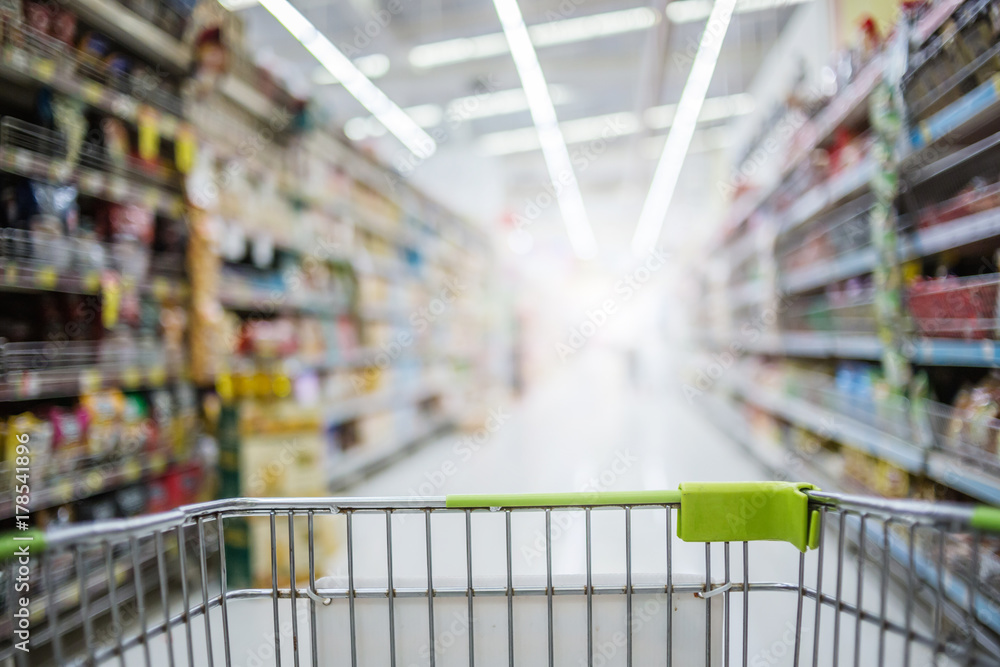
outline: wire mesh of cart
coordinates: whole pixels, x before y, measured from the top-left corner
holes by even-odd
[[[16,664],[211,665],[597,665],[1000,665],[1000,568],[997,561],[1000,509],[966,504],[895,500],[821,492],[807,483],[688,483],[673,491],[395,498],[232,499],[188,506],[162,514],[18,533],[3,540],[4,589],[0,661]],[[334,535],[340,542],[322,559],[320,544]],[[239,559],[252,553],[254,573]]]

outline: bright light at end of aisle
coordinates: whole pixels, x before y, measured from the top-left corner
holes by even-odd
[[[494,4],[522,85],[532,117],[571,245],[575,254],[582,259],[591,259],[597,255],[597,244],[586,213],[579,186],[575,176],[567,147],[559,126],[550,93],[521,13],[516,0],[494,0]]]
[[[689,149],[721,51],[737,0],[716,0],[702,35],[691,69],[680,98],[675,115],[642,210],[632,243],[633,253],[638,256],[644,255],[654,248],[659,240],[663,224],[673,196],[685,157]]]
[[[400,107],[390,100],[382,90],[376,86],[304,16],[286,0],[261,0],[261,4],[309,51],[330,74],[417,157],[425,159],[433,155],[437,147],[435,141],[410,118]]]

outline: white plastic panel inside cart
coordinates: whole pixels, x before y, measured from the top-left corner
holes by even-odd
[[[553,576],[554,587],[578,586],[580,594],[556,594],[553,603],[553,626],[555,663],[561,665],[587,665],[587,599],[579,580]],[[622,585],[623,593],[593,595],[594,664],[626,665],[626,599],[622,576],[594,576],[594,585]],[[468,597],[434,596],[435,666],[440,667],[468,666],[469,662]],[[662,664],[665,660],[668,607],[665,593],[634,593],[633,598],[633,665]],[[474,598],[473,630],[476,666],[486,667],[508,666],[507,597],[482,594]],[[514,665],[547,665],[548,649],[548,602],[545,595],[527,595],[514,597]],[[430,646],[427,597],[394,598],[396,664],[403,667],[429,666]],[[673,665],[705,665],[706,601],[686,593],[673,595]],[[384,598],[356,598],[355,606],[358,666],[383,667],[390,664],[388,599]],[[330,667],[351,666],[349,604],[343,597],[317,610],[319,664]],[[712,665],[722,664],[722,596],[712,597]],[[434,575],[436,590],[465,588],[466,578]],[[475,589],[503,589],[507,582],[501,577],[476,577]],[[662,585],[663,575],[633,575],[633,586]],[[515,588],[545,586],[545,577],[516,577]],[[323,578],[317,583],[320,589],[345,589],[347,581],[342,578]],[[394,581],[396,591],[426,589],[426,581]],[[385,588],[385,578],[380,581],[355,581],[357,590]],[[704,577],[674,575],[674,585],[704,582]]]

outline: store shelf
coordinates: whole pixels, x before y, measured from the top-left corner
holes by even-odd
[[[810,482],[816,483],[826,490],[873,495],[866,489],[844,488],[844,481],[831,478],[821,464],[780,445],[764,442],[753,434],[753,430],[747,422],[725,398],[710,394],[711,417],[713,422],[736,441],[779,479],[800,479],[805,474]],[[946,569],[942,591],[954,604],[963,609],[967,608],[969,599],[968,585]],[[934,561],[918,549],[914,551],[915,573],[931,591],[937,590],[938,568]],[[1000,631],[1000,611],[988,600],[987,596],[979,595],[976,601],[976,608],[980,618],[986,625],[996,631]],[[909,556],[908,541],[890,530],[888,537],[890,556],[908,570]],[[873,521],[866,524],[866,550],[870,554],[881,549],[884,535],[881,526]],[[851,517],[847,524],[850,531],[850,542],[856,545],[860,543],[860,523],[856,517]]]
[[[882,345],[876,336],[868,334],[853,334],[837,332],[790,332],[781,334],[762,334],[754,340],[745,340],[745,336],[733,333],[729,340],[714,338],[711,343],[718,348],[725,348],[735,344],[752,353],[777,356],[869,360],[876,361],[881,359]],[[934,338],[913,338],[904,347],[904,354],[916,364],[934,366],[995,367],[1000,363],[1000,342],[992,340],[969,340]]]
[[[55,608],[58,618],[58,630],[65,637],[79,632],[86,622],[80,604],[81,583],[87,592],[88,600],[87,611],[90,619],[100,618],[111,611],[111,599],[108,593],[109,578],[106,561],[102,556],[89,561],[90,567],[81,582],[79,577],[62,579],[67,573],[53,570],[56,597],[52,600],[50,591],[41,591],[31,598],[31,618],[33,625],[32,645],[43,646],[52,641],[53,624],[41,624],[48,620],[50,611]],[[159,587],[158,564],[158,553],[153,542],[148,541],[139,550],[137,558],[142,574],[141,578],[133,575],[133,554],[127,549],[113,559],[112,569],[116,583],[115,601],[119,608],[129,609],[137,594],[136,582],[140,581],[146,605],[156,598],[150,594]],[[189,559],[187,563],[188,571],[181,575],[177,547],[168,546],[165,554],[166,573],[179,589],[179,576],[196,576],[197,559]],[[203,543],[191,529],[185,540],[185,547],[188,551],[203,550],[208,559],[218,553],[218,543],[211,532]],[[114,657],[116,648],[113,644],[95,646],[98,664],[109,661]],[[11,616],[0,620],[0,635],[12,633]],[[75,665],[84,664],[77,660],[66,664]],[[205,529],[212,530],[211,523]]]
[[[0,278],[0,291],[13,292],[33,292],[40,291],[87,295],[98,295],[101,289],[100,276],[95,273],[80,274],[75,272],[60,272],[50,267],[34,267],[11,263],[6,265]],[[160,302],[170,300],[176,301],[186,299],[189,293],[189,287],[186,283],[160,276],[155,276],[137,285],[140,292],[151,297]]]
[[[874,336],[863,334],[849,334],[838,332],[790,332],[782,334],[763,334],[754,340],[741,343],[744,349],[759,354],[823,358],[880,359],[882,346]],[[730,343],[722,341],[715,341],[718,346],[725,346]],[[734,335],[733,341],[740,341],[740,337]]]
[[[291,291],[284,288],[270,289],[255,286],[250,283],[223,278],[219,299],[222,306],[229,309],[262,314],[297,312],[304,312],[327,315],[337,315],[349,312],[349,304],[346,300],[335,295],[305,291]]]
[[[945,21],[949,19],[958,7],[962,4],[964,0],[942,0],[935,3],[925,15],[921,18],[913,29],[912,37],[914,42],[921,43],[925,42]]]
[[[910,130],[910,151],[916,152],[947,137],[955,139],[985,122],[996,117],[1000,108],[1000,72],[989,80],[950,105],[921,122]]]
[[[782,221],[779,226],[781,233],[788,233],[845,200],[867,188],[874,173],[874,162],[868,158],[863,161],[837,174],[823,183],[814,187],[799,197],[782,216]]]
[[[106,388],[118,387],[127,390],[162,387],[183,375],[183,369],[172,363],[162,346],[142,347],[127,356],[123,350],[113,358],[96,343],[88,341],[49,341],[33,343],[3,343],[0,347],[0,379],[0,402],[18,401],[73,396]]]
[[[917,364],[940,366],[996,367],[1000,361],[1000,348],[997,341],[991,340],[979,340],[937,339],[920,338],[912,340],[905,352],[910,359]]]
[[[902,261],[924,257],[984,240],[1000,236],[1000,209],[992,209],[977,213],[921,230],[901,239],[900,252]]]
[[[804,292],[826,286],[831,283],[872,272],[876,264],[877,256],[873,247],[867,247],[860,250],[845,254],[830,260],[787,272],[779,281],[782,292],[789,294]]]
[[[773,474],[777,476],[786,476],[789,466],[789,452],[781,447],[770,443],[766,443],[756,437],[746,421],[733,405],[731,401],[718,395],[714,391],[705,394],[709,408],[707,412],[711,417],[711,422],[748,452]]]
[[[436,395],[440,392],[440,385],[435,382],[424,382],[420,386],[406,390],[382,390],[375,393],[362,395],[342,401],[326,413],[323,420],[326,425],[330,426],[349,421],[378,412],[392,410],[399,407],[411,406]]]
[[[979,500],[1000,507],[1000,477],[992,475],[983,470],[982,466],[974,467],[964,463],[959,459],[945,452],[930,452],[927,463],[927,476],[950,488],[952,488]]]
[[[57,161],[31,151],[0,145],[0,170],[42,181],[75,184],[81,194],[115,203],[126,204],[138,201],[167,216],[176,217],[183,211],[184,203],[180,196],[136,181],[119,173],[90,169],[78,166],[74,168],[61,161]]]
[[[191,63],[190,50],[177,40],[139,16],[115,0],[65,0],[66,6],[78,14],[83,20],[138,54],[152,62],[163,66],[178,74],[186,73]]]
[[[230,73],[222,77],[217,85],[220,92],[228,98],[260,119],[266,122],[271,122],[288,114],[289,112],[281,108],[248,83]]]
[[[829,138],[837,128],[845,124],[855,124],[863,119],[867,112],[867,100],[881,77],[883,66],[883,56],[877,56],[863,68],[851,83],[831,100],[816,116],[805,124],[793,138],[793,144],[779,177],[765,186],[744,194],[732,204],[733,214],[726,226],[720,245],[730,238],[732,231],[736,229],[773,197],[782,186],[788,176],[801,161]],[[837,188],[851,188],[841,198],[862,187],[866,181],[863,169],[845,176],[843,181],[837,184]],[[812,195],[818,199],[812,204],[801,204],[804,210],[793,214],[793,220],[807,214],[809,206],[829,206],[829,192],[825,198],[819,191]],[[798,221],[804,222],[807,217]]]
[[[336,471],[328,480],[328,489],[330,493],[335,493],[356,484],[365,478],[384,468],[408,454],[432,437],[450,427],[452,423],[448,418],[438,418],[430,421],[413,432],[405,434],[387,445],[369,448],[364,446],[359,447],[342,455],[334,464]]]
[[[836,413],[789,395],[775,393],[759,387],[749,387],[749,383],[736,381],[730,386],[743,400],[785,420],[805,427],[828,438],[835,440],[876,457],[886,460],[911,473],[923,474],[925,470],[926,453],[925,449],[842,414]]]
[[[173,465],[182,464],[187,461],[172,458],[168,448],[161,448],[154,452],[141,452],[118,461],[110,460],[85,469],[76,471],[53,483],[32,482],[29,507],[31,513],[86,499],[130,485],[160,477]],[[14,516],[15,508],[12,498],[4,498],[0,503],[0,521]]]
[[[855,124],[867,117],[868,110],[866,102],[878,83],[881,79],[884,65],[884,56],[877,55],[861,69],[854,79],[841,91],[809,122],[800,131],[794,142],[783,172],[787,175],[818,146],[822,145],[839,126]]]
[[[18,86],[28,89],[46,86],[95,108],[132,123],[137,122],[139,109],[148,104],[156,108],[157,128],[160,136],[171,140],[175,137],[183,110],[181,100],[163,89],[160,80],[151,75],[149,79],[137,79],[126,73],[119,73],[111,80],[105,69],[82,57],[64,44],[21,23],[9,23],[6,39],[18,43],[17,49],[6,49],[0,62],[0,77]]]
[[[941,444],[925,447],[915,445],[910,441],[847,416],[818,406],[793,396],[751,386],[745,378],[736,378],[728,387],[744,401],[796,425],[802,426],[823,436],[893,463],[911,473],[928,477],[945,486],[959,491],[985,502],[1000,505],[1000,474],[991,474],[990,467],[979,462],[975,457],[987,455],[981,450],[970,450],[964,460],[953,449],[941,448]],[[1000,470],[1000,462],[991,469]],[[769,463],[775,462],[771,453]]]
[[[945,597],[961,609],[968,609],[971,597],[968,584],[948,569],[945,569],[941,590]],[[917,577],[933,590],[938,589],[938,564],[917,548],[914,552],[914,570]],[[1000,609],[989,600],[987,596],[978,591],[975,597],[975,608],[978,621],[984,624],[995,632],[1000,632]],[[906,539],[890,530],[888,537],[890,556],[898,563],[908,566],[909,560],[909,547]],[[879,549],[884,542],[884,529],[876,522],[866,522],[865,532],[870,554],[872,548]],[[853,541],[858,543],[860,536],[860,519],[851,516],[850,529],[857,537]]]
[[[165,253],[144,255],[133,252],[134,248],[110,243],[33,233],[18,229],[1,229],[0,234],[0,260],[3,264],[0,276],[0,292],[57,292],[75,294],[97,294],[101,293],[104,271],[114,271],[119,283],[126,290],[136,289],[158,301],[186,299],[190,288],[179,273],[167,275],[145,275],[140,279],[128,272],[144,265],[146,257],[158,265],[149,270],[160,272],[178,269],[183,258]]]
[[[734,310],[752,304],[758,303],[766,297],[765,288],[761,280],[750,280],[734,286],[729,289],[729,297],[728,301],[730,305]]]

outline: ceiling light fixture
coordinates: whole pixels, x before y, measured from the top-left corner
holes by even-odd
[[[436,151],[436,142],[380,89],[375,85],[305,17],[286,0],[261,0],[261,5],[267,9],[319,62],[353,96],[415,155],[423,160],[429,157]]]
[[[667,3],[665,11],[667,19],[675,24],[683,24],[705,20],[710,14],[713,4],[710,0],[673,0]],[[736,12],[741,14],[796,5],[812,1],[810,0],[740,0],[736,6]]]
[[[233,12],[240,11],[249,8],[258,4],[258,0],[219,0],[219,3],[226,9]]]
[[[698,117],[698,123],[712,122],[751,113],[756,106],[752,95],[745,93],[736,94],[705,99]],[[647,109],[643,116],[646,126],[652,129],[664,129],[671,126],[677,113],[678,104],[668,104]]]
[[[448,103],[447,108],[448,118],[458,122],[511,114],[530,110],[523,88],[515,88],[489,93],[481,93],[455,99]],[[572,94],[566,86],[551,85],[549,89],[550,96],[554,105],[566,104],[574,98]]]
[[[571,245],[575,254],[582,259],[592,259],[597,253],[597,244],[587,216],[579,186],[574,173],[568,150],[560,129],[551,97],[533,45],[516,0],[493,0],[499,18],[526,97],[539,140]]]
[[[530,110],[522,87],[491,93],[484,93],[457,98],[448,103],[444,112],[439,106],[431,104],[404,108],[404,110],[419,126],[425,129],[436,126],[447,118],[449,124],[454,125],[470,120],[504,115]],[[371,137],[384,136],[385,128],[372,116],[350,118],[344,125],[345,134],[352,140],[359,141]],[[564,86],[550,86],[549,90],[554,104],[565,104],[571,100],[572,96]],[[527,150],[535,150],[539,148],[536,131],[533,126],[519,130],[493,133],[497,135],[521,132],[527,133],[532,144]],[[324,68],[323,73],[329,75]]]
[[[390,58],[384,54],[378,53],[368,55],[359,57],[353,60],[353,62],[360,72],[370,79],[378,79],[386,75],[390,67]],[[320,66],[315,69],[312,75],[312,82],[316,85],[322,86],[339,84],[339,81],[324,67]]]
[[[674,117],[633,237],[632,248],[634,254],[642,255],[654,248],[659,239],[664,221],[675,190],[682,166],[694,133],[734,10],[736,0],[716,0],[703,33]]]
[[[638,120],[631,111],[620,112],[560,122],[564,139],[568,145],[603,139],[609,141],[617,137],[633,134],[641,129]],[[477,140],[478,148],[487,155],[500,156],[540,150],[537,134],[532,126],[483,134]],[[754,108],[753,98],[750,94],[741,93],[705,99],[698,120],[699,124],[722,120],[752,112]],[[648,108],[643,116],[647,127],[656,130],[663,130],[671,126],[676,115],[677,104],[670,104]],[[660,155],[663,142],[662,134],[658,140],[656,158]]]
[[[559,126],[566,144],[570,145],[602,139],[608,142],[618,137],[633,134],[639,130],[639,123],[634,113],[628,111],[584,118],[561,122]],[[500,156],[539,150],[541,146],[536,130],[532,128],[520,128],[484,134],[478,138],[477,143],[480,150],[489,155]]]
[[[646,6],[539,24],[527,28],[531,41],[536,48],[572,43],[643,30],[656,24],[660,17],[656,11]],[[492,33],[473,37],[452,39],[418,46],[410,50],[409,59],[412,66],[419,68],[430,68],[502,55],[510,49],[502,33]]]

